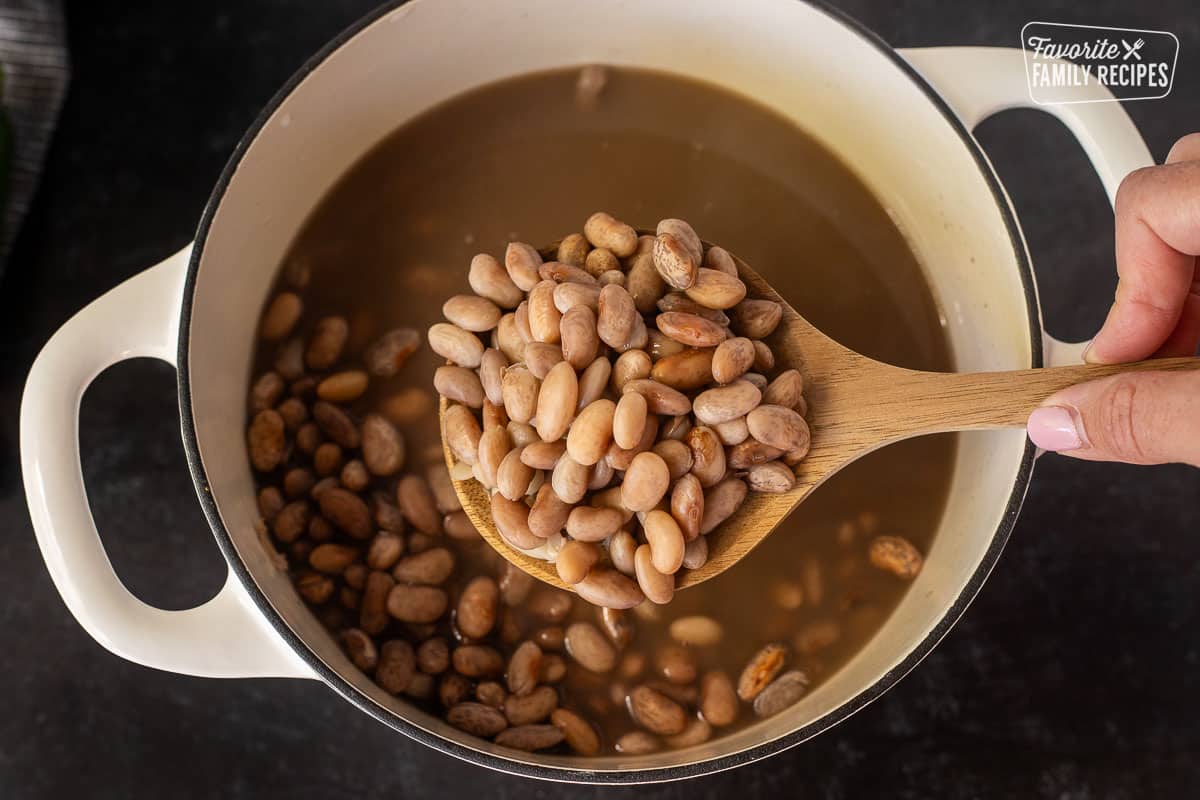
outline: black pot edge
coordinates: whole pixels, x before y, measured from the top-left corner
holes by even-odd
[[[839,723],[881,696],[919,663],[949,631],[979,591],[999,557],[1016,522],[1033,471],[1035,449],[1028,441],[1003,519],[978,568],[936,626],[902,662],[848,702],[815,721],[777,739],[729,755],[685,765],[634,770],[577,770],[494,756],[437,736],[381,707],[330,668],[293,632],[256,584],[236,550],[210,492],[198,446],[192,412],[188,355],[192,304],[198,270],[206,238],[216,210],[245,153],[267,121],[298,84],[346,42],[386,14],[404,5],[408,0],[390,0],[348,27],[310,58],[271,99],[241,139],[218,180],[202,214],[183,287],[178,350],[178,389],[183,444],[200,503],[222,553],[252,600],[276,630],[315,673],[345,699],[384,724],[428,746],[476,764],[510,774],[562,782],[621,785],[670,781],[702,776],[748,764],[789,749]],[[921,90],[962,140],[985,178],[1003,218],[1016,256],[1030,318],[1031,367],[1043,366],[1043,345],[1040,313],[1032,270],[1015,214],[998,179],[978,144],[940,95],[895,49],[856,19],[820,0],[799,0],[832,17],[892,60]]]

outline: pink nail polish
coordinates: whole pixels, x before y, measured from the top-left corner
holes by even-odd
[[[1059,452],[1079,449],[1083,444],[1083,437],[1075,415],[1070,409],[1059,406],[1046,406],[1034,410],[1030,416],[1027,424],[1028,436],[1038,446],[1049,451]]]

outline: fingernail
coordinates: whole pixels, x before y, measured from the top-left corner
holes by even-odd
[[[1075,450],[1083,446],[1082,428],[1078,423],[1076,414],[1070,409],[1062,406],[1046,406],[1034,410],[1030,416],[1027,425],[1028,435],[1035,444],[1045,450],[1056,452]]]
[[[1085,363],[1089,363],[1089,355],[1092,350],[1094,342],[1094,338],[1093,340],[1088,341],[1082,352],[1081,357],[1081,361]]]

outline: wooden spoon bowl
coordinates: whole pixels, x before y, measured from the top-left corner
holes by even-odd
[[[708,560],[701,568],[676,573],[676,590],[697,585],[731,568],[780,525],[810,492],[856,458],[896,441],[927,434],[967,430],[1024,427],[1029,415],[1048,396],[1070,385],[1118,373],[1149,370],[1180,370],[1200,368],[1198,358],[1160,359],[1120,365],[1086,365],[987,373],[936,373],[901,368],[870,359],[839,344],[803,319],[757,272],[733,256],[749,298],[774,300],[784,307],[781,322],[768,341],[781,368],[796,368],[803,374],[811,435],[811,451],[795,468],[796,485],[782,494],[750,493],[740,508],[708,536]],[[476,480],[452,481],[465,512],[485,540],[509,561],[542,581],[563,589],[573,589],[560,579],[553,564],[512,547],[500,535],[492,520],[488,493]],[[452,475],[456,462],[443,437],[443,449]],[[442,419],[448,402],[442,397],[439,408]]]

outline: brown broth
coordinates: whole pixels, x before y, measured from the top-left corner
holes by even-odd
[[[636,226],[649,227],[664,216],[688,219],[702,237],[734,251],[761,272],[802,315],[836,339],[870,356],[911,368],[943,370],[952,367],[937,308],[905,239],[879,203],[847,167],[790,122],[743,97],[671,75],[612,69],[597,107],[585,111],[575,104],[575,71],[558,71],[508,80],[456,97],[402,126],[354,166],[323,200],[292,245],[288,260],[312,265],[304,326],[325,313],[350,317],[352,354],[372,337],[397,325],[423,330],[439,320],[442,300],[467,288],[467,264],[477,251],[499,254],[512,238],[542,244],[577,230],[590,212],[601,208]],[[725,634],[720,646],[696,649],[702,668],[725,668],[734,679],[752,654],[769,640],[789,642],[810,622],[834,621],[842,628],[839,640],[814,656],[794,655],[791,662],[818,684],[860,650],[893,610],[909,584],[870,566],[865,552],[872,533],[901,535],[926,552],[944,509],[955,445],[953,435],[908,441],[868,455],[829,481],[743,563],[710,582],[679,593],[671,605],[639,615],[636,647],[652,655],[674,617],[703,613],[723,622]],[[376,383],[355,410],[369,410],[395,391],[426,392],[427,412],[403,429],[409,445],[409,470],[441,459],[431,378],[437,358],[425,347],[396,378]],[[633,727],[624,709],[609,700],[609,680],[583,677],[567,681],[563,703],[599,723],[606,747]],[[451,588],[480,571],[495,574],[495,556],[483,546],[459,546],[460,560]],[[806,595],[799,609],[781,609],[774,598],[795,585]],[[273,350],[262,349],[256,374],[271,363]],[[576,608],[576,617],[593,619],[590,609]],[[744,707],[738,726],[755,720]]]

